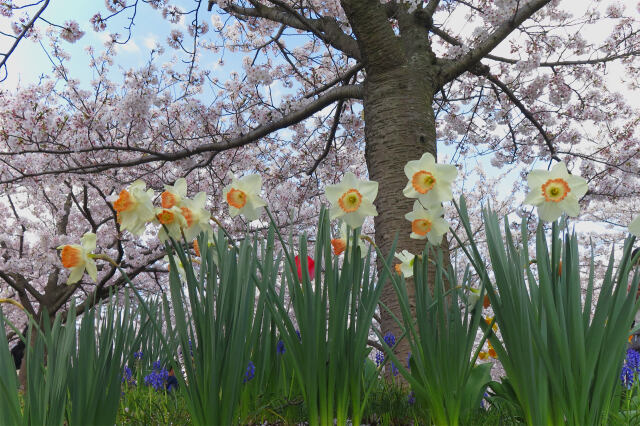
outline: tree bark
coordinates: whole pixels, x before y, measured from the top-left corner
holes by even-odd
[[[438,77],[439,69],[428,38],[428,29],[409,15],[399,11],[398,24],[403,33],[403,37],[395,37],[383,6],[379,2],[376,7],[369,2],[347,1],[342,2],[358,41],[366,73],[363,103],[365,119],[366,159],[370,179],[379,182],[378,196],[375,203],[378,213],[374,220],[375,228],[375,241],[385,256],[390,253],[394,238],[398,235],[397,252],[407,250],[414,254],[420,254],[425,246],[425,240],[410,239],[411,226],[404,216],[411,211],[415,200],[406,198],[402,192],[407,183],[403,168],[408,161],[419,159],[427,151],[437,158],[434,110],[432,104],[435,91],[441,86]],[[397,318],[402,319],[399,303],[392,285],[387,283],[380,300]],[[381,309],[381,329],[383,334],[390,332],[397,338],[402,334],[401,327],[385,309]],[[400,360],[405,364],[410,348],[405,338],[396,347],[394,351]],[[413,280],[407,280],[409,301],[415,316],[415,292]],[[429,280],[432,284],[436,271],[430,270]],[[379,258],[377,268],[381,271],[382,263]]]

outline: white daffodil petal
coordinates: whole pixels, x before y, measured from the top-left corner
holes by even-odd
[[[361,226],[366,216],[358,212],[352,212],[354,213],[350,213],[344,214],[343,219],[347,224],[353,228],[357,228]]]
[[[456,166],[448,164],[439,164],[435,166],[436,170],[440,178],[445,180],[447,184],[451,184],[457,177],[458,171]]]
[[[421,170],[420,164],[420,160],[411,160],[405,165],[404,170],[406,176],[410,182],[414,174]]]
[[[564,200],[559,203],[559,208],[566,212],[568,216],[574,217],[578,217],[580,209],[579,207],[579,203],[576,197],[570,192]]]
[[[330,185],[325,185],[325,196],[331,204],[336,204],[339,198],[346,190],[343,185],[339,184],[334,184]]]
[[[69,276],[67,282],[68,285],[74,284],[80,280],[84,274],[85,269],[84,265],[80,265],[80,266],[72,268]]]
[[[583,178],[578,176],[569,175],[566,180],[571,190],[571,192],[578,200],[585,195],[588,189],[587,181]]]
[[[358,210],[359,213],[365,217],[368,216],[377,216],[378,214],[376,207],[371,203],[366,200],[365,199],[362,203],[362,204]]]
[[[628,229],[629,227],[629,232],[637,237],[640,237],[640,216],[638,216],[629,224]]]
[[[435,158],[431,153],[427,152],[421,156],[421,157],[419,161],[421,165],[421,166],[425,166],[428,168],[432,168],[435,164],[436,163]]]
[[[88,274],[92,279],[95,282],[97,282],[97,269],[96,264],[94,260],[89,258],[90,259],[87,259],[85,264],[86,270]]]
[[[541,192],[541,191],[532,190],[532,191],[528,193],[523,202],[524,204],[537,206],[544,202],[545,200]]]
[[[537,169],[532,171],[528,174],[527,179],[528,184],[535,192],[536,188],[540,194],[541,192],[541,188],[543,184],[549,180],[549,172],[543,170],[539,170]]]
[[[565,178],[569,175],[568,171],[564,162],[558,162],[552,167],[551,172],[553,177]]]
[[[261,190],[262,182],[262,177],[258,174],[249,174],[239,179],[239,186],[247,192],[250,193],[259,194]]]
[[[403,190],[403,195],[408,198],[418,198],[421,194],[417,192],[413,186],[412,185],[411,181],[409,181],[405,188]]]
[[[366,181],[364,182],[360,182],[361,194],[365,199],[374,200],[377,196],[379,186],[378,182],[372,181]]]
[[[548,202],[544,202],[538,206],[538,214],[541,219],[546,222],[552,222],[559,218],[563,211],[556,203]]]
[[[87,252],[93,252],[96,248],[97,238],[96,234],[90,232],[86,232],[81,239],[81,245],[83,249]]]

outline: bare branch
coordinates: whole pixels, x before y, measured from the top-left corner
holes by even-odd
[[[281,23],[293,28],[310,32],[326,43],[343,52],[348,56],[360,60],[361,56],[358,45],[355,39],[344,33],[335,19],[327,17],[315,18],[306,18],[302,16],[294,10],[295,14],[291,13],[284,3],[274,0],[274,4],[282,3],[286,10],[279,8],[265,6],[257,2],[253,2],[254,8],[243,7],[235,4],[230,4],[224,8],[227,11],[242,16],[262,18]]]
[[[45,0],[44,4],[40,8],[33,17],[23,28],[20,34],[16,38],[14,42],[7,52],[7,53],[0,54],[3,57],[0,61],[0,69],[5,68],[5,76],[0,81],[4,81],[8,75],[6,71],[6,63],[11,54],[14,52],[20,42],[24,37],[47,7],[50,1],[51,0]]]
[[[322,161],[328,154],[330,150],[331,145],[335,137],[336,132],[338,127],[340,118],[343,108],[344,100],[339,100],[337,105],[333,123],[324,149],[322,153],[318,159],[317,158],[311,168],[307,171],[307,175],[311,175],[317,168]]]

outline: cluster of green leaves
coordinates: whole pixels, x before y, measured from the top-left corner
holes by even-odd
[[[351,232],[344,260],[331,255],[329,218],[326,211],[321,211],[314,254],[316,266],[313,278],[304,267],[299,280],[292,252],[307,259],[306,236],[301,237],[299,247],[285,243],[277,228],[272,225],[265,240],[245,239],[237,244],[220,230],[209,245],[209,235],[199,235],[200,259],[197,263],[190,255],[186,245],[174,240],[167,244],[170,266],[170,288],[161,300],[144,299],[129,281],[139,306],[116,307],[114,302],[88,310],[77,325],[73,310],[64,325],[59,315],[51,325],[46,314],[40,324],[31,323],[26,350],[27,386],[23,397],[16,391],[18,383],[8,346],[0,346],[0,424],[133,424],[166,423],[223,424],[297,423],[306,421],[313,425],[374,423],[499,424],[597,423],[635,418],[638,399],[631,392],[621,393],[618,380],[628,329],[638,305],[633,299],[640,277],[634,276],[628,293],[632,239],[625,241],[624,259],[614,274],[613,253],[598,299],[594,298],[593,260],[586,295],[582,300],[576,237],[553,225],[550,248],[541,227],[536,237],[536,270],[531,267],[524,223],[522,244],[516,245],[506,223],[504,241],[497,218],[491,211],[484,211],[492,276],[473,239],[463,198],[458,212],[472,243],[465,250],[483,285],[475,304],[466,304],[460,289],[470,287],[470,268],[460,280],[438,251],[429,246],[414,263],[415,311],[409,304],[406,281],[391,271],[392,255],[377,254],[384,267],[376,279],[368,259],[361,260],[357,230]],[[408,388],[386,383],[369,357],[368,335],[383,286],[389,281],[395,288],[403,315],[397,319],[412,350],[409,367],[385,345],[386,361],[392,361],[410,386],[415,404],[409,404]],[[155,360],[176,367],[179,391],[168,394],[143,385],[142,378]],[[489,381],[490,364],[475,365],[483,339],[490,339],[509,375],[499,383]],[[499,340],[481,317],[481,303],[485,290],[491,301],[503,340]],[[121,383],[124,365],[134,368],[137,386]],[[474,341],[480,329],[484,330],[481,345],[474,350]],[[486,390],[489,409],[479,408]],[[283,252],[276,252],[276,237],[282,242]],[[143,351],[143,360],[134,360],[133,353]],[[179,275],[179,264],[184,268],[184,279]]]
[[[460,199],[459,213],[469,239],[471,251],[468,256],[489,296],[503,340],[490,332],[489,338],[501,361],[508,378],[502,382],[500,393],[517,402],[526,424],[600,424],[615,407],[614,400],[630,327],[640,304],[634,300],[640,276],[635,273],[630,284],[629,279],[632,266],[631,252],[634,238],[630,237],[625,241],[622,261],[614,273],[613,249],[597,301],[593,296],[595,286],[593,252],[591,258],[586,293],[583,300],[577,237],[560,224],[553,223],[550,248],[543,227],[539,225],[536,235],[536,274],[529,258],[526,223],[522,222],[521,243],[516,244],[506,219],[504,225],[504,240],[497,215],[488,209],[483,212],[493,279],[473,239],[464,199]],[[489,332],[489,325],[480,323]]]
[[[81,425],[88,424],[114,424],[121,394],[121,378],[125,360],[123,356],[139,343],[138,332],[134,318],[142,318],[142,314],[127,303],[121,308],[112,302],[104,306],[98,306],[87,311],[77,326],[74,309],[70,311],[65,325],[57,315],[52,325],[46,313],[40,325],[31,321],[28,331],[26,357],[26,388],[23,395],[19,397],[17,377],[13,360],[6,345],[0,345],[0,424],[58,424]],[[4,317],[0,314],[0,327],[4,330],[5,322]]]

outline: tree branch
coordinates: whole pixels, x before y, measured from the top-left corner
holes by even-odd
[[[36,13],[33,17],[23,28],[20,34],[16,38],[14,42],[6,53],[0,54],[3,57],[0,61],[0,69],[5,68],[5,76],[0,79],[0,82],[4,81],[8,75],[6,71],[6,63],[11,54],[14,52],[20,42],[24,37],[47,7],[50,1],[51,0],[45,0],[42,6]]]
[[[307,175],[311,175],[317,168],[322,161],[328,154],[330,150],[331,145],[335,137],[343,107],[344,103],[344,100],[339,100],[337,105],[333,123],[324,149],[322,153],[318,159],[316,159],[312,167],[307,171]]]
[[[464,72],[469,70],[483,58],[487,56],[494,48],[504,40],[521,24],[539,10],[552,0],[531,0],[527,3],[518,9],[512,18],[506,20],[496,28],[494,32],[485,40],[476,47],[472,49],[461,57],[454,60],[449,60],[443,65],[441,73],[442,83],[451,81]]]
[[[25,178],[38,176],[64,173],[79,174],[97,173],[115,168],[121,169],[159,161],[175,161],[196,155],[211,152],[218,152],[240,147],[256,142],[261,138],[279,130],[301,122],[335,102],[342,99],[363,99],[363,89],[360,84],[336,87],[328,91],[323,95],[297,110],[286,115],[279,120],[262,125],[235,139],[225,142],[204,144],[192,149],[184,149],[172,153],[160,152],[151,152],[136,159],[128,161],[119,161],[90,165],[81,165],[64,169],[48,170],[35,173],[28,173],[2,181],[0,183],[12,183]]]
[[[475,75],[485,77],[494,85],[500,88],[507,96],[510,100],[521,112],[536,128],[543,138],[551,154],[551,158],[559,162],[562,160],[557,156],[555,147],[553,145],[553,141],[542,125],[518,98],[512,90],[505,84],[489,72],[489,67],[485,65],[479,64],[470,71]]]
[[[257,2],[253,2],[254,8],[248,8],[233,4],[228,4],[223,10],[237,15],[244,16],[262,18],[281,23],[293,28],[310,32],[326,43],[343,52],[348,56],[360,60],[361,54],[356,40],[344,33],[336,20],[328,17],[323,17],[314,19],[310,18],[305,18],[289,6],[278,0],[273,0],[272,3],[280,5],[278,8],[265,6]],[[284,12],[281,8],[285,8]]]

